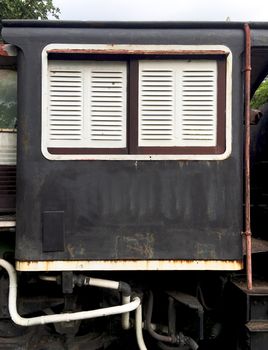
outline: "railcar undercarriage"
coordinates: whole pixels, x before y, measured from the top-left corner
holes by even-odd
[[[1,342],[7,346],[24,346],[26,350],[30,343],[32,349],[88,349],[92,350],[107,349],[145,349],[144,343],[148,349],[226,349],[227,344],[231,350],[231,340],[226,336],[229,326],[226,293],[227,287],[230,283],[230,275],[205,272],[138,272],[91,273],[90,276],[76,273],[66,272],[62,273],[19,273],[17,306],[18,314],[11,315],[15,322],[21,322],[24,326],[15,326],[9,318],[9,313],[6,307],[9,281],[7,275],[2,272],[1,285],[5,291],[1,307]],[[138,300],[137,304],[132,307],[130,314],[124,314],[110,315],[110,310],[123,304],[125,298],[125,305]],[[117,282],[105,280],[112,275],[114,279],[128,281],[130,284],[119,282],[121,291],[117,290]],[[53,322],[53,316],[59,316],[69,322]],[[86,315],[87,310],[98,310],[95,314],[91,311],[93,319],[90,314]],[[142,300],[142,311],[137,307]],[[77,321],[71,318],[77,313]],[[28,324],[34,324],[30,327],[24,327]],[[14,299],[11,303],[17,303]]]

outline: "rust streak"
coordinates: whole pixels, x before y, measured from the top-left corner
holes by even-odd
[[[133,270],[140,271],[154,271],[161,270],[165,271],[194,270],[227,270],[231,271],[240,270],[243,268],[243,262],[239,260],[227,260],[223,261],[219,260],[68,260],[63,261],[17,261],[16,265],[16,269],[20,271],[129,271]]]
[[[145,50],[135,49],[131,50],[127,49],[52,49],[47,51],[49,53],[54,53],[59,54],[63,53],[68,54],[107,54],[120,55],[124,54],[129,55],[129,54],[142,55],[199,55],[228,55],[228,52],[221,50],[175,50],[177,49],[171,50]]]

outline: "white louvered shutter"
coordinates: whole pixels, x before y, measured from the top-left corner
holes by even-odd
[[[80,66],[74,67],[68,66],[66,67],[62,66],[55,67],[51,66],[49,73],[49,81],[48,92],[49,96],[48,109],[48,140],[49,146],[61,147],[72,147],[76,145],[78,141],[82,142],[83,114],[83,72]]]
[[[47,143],[47,147],[86,148],[121,148],[126,147],[126,83],[127,71],[125,62],[69,61],[49,61],[48,92],[48,98],[47,107],[48,111],[46,137]]]
[[[182,71],[182,129],[181,134],[183,146],[216,146],[216,140],[217,92],[217,66],[215,61],[202,61],[200,62],[193,62],[185,63],[185,66]]]
[[[126,147],[126,73],[126,64],[121,62],[106,62],[92,67],[91,71],[90,94],[90,138],[92,142],[92,146],[97,148],[120,147]]]
[[[216,61],[201,61],[168,60],[164,61],[139,61],[139,146],[146,147],[169,146],[167,147],[186,146],[207,147],[216,145],[217,111],[217,66]]]
[[[173,145],[174,141],[174,124],[175,102],[175,74],[174,70],[166,65],[158,65],[158,63],[140,63],[139,90],[139,146],[145,146],[156,145],[156,141],[158,146],[166,146]]]

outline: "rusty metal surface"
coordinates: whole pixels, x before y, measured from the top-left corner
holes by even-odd
[[[47,53],[54,54],[62,54],[60,53],[69,54],[101,54],[124,55],[134,55],[132,54],[139,55],[228,55],[227,51],[219,50],[175,50],[177,49],[171,50],[146,50],[132,49],[134,50],[128,49],[117,49],[112,48],[110,49],[53,49],[47,50]]]
[[[258,331],[261,332],[268,332],[268,321],[251,321],[247,323],[246,326],[249,331],[254,332]]]
[[[141,271],[152,270],[150,271],[165,270],[175,271],[178,270],[186,270],[190,271],[195,270],[223,270],[234,271],[243,269],[243,262],[239,260],[230,261],[208,260],[192,261],[194,260],[86,260],[80,261],[16,261],[16,269],[20,271],[87,271],[129,271],[134,270]]]
[[[232,280],[232,283],[247,294],[248,295],[268,295],[268,282],[264,280],[255,280],[254,283],[253,288],[250,290],[248,290],[246,281],[243,279]]]
[[[244,28],[245,32],[245,231],[244,231],[246,243],[246,257],[247,283],[248,289],[252,289],[252,260],[251,233],[250,210],[250,91],[251,57],[251,39],[250,28],[248,24],[245,24]]]

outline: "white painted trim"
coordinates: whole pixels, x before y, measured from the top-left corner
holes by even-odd
[[[12,228],[14,227],[15,229],[16,225],[16,221],[14,220],[10,220],[6,221],[2,220],[0,222],[0,228]]]
[[[100,44],[49,44],[42,50],[42,116],[47,114],[47,93],[46,89],[48,77],[48,51],[53,49],[66,50],[76,49],[96,51],[101,50],[109,50],[111,53],[120,50],[127,50],[133,54],[137,51],[142,51],[147,52],[159,50],[163,51],[164,55],[166,50],[169,52],[174,51],[174,53],[184,50],[191,51],[198,51],[202,50],[207,51],[216,51],[220,50],[226,53],[227,57],[226,82],[226,148],[224,153],[220,154],[212,154],[200,155],[196,154],[184,155],[161,155],[157,154],[145,155],[110,155],[106,154],[100,155],[75,155],[53,155],[48,152],[43,131],[46,126],[46,122],[45,118],[42,118],[42,127],[41,148],[43,156],[50,160],[138,160],[219,160],[223,160],[227,158],[231,155],[232,147],[232,55],[231,51],[228,47],[221,45],[122,45]]]
[[[167,270],[172,271],[212,270],[217,271],[221,270],[232,271],[243,270],[243,260],[166,260],[90,260],[72,261],[68,260],[66,261],[16,261],[16,270],[21,271],[129,271],[133,270],[140,271],[146,271]]]

